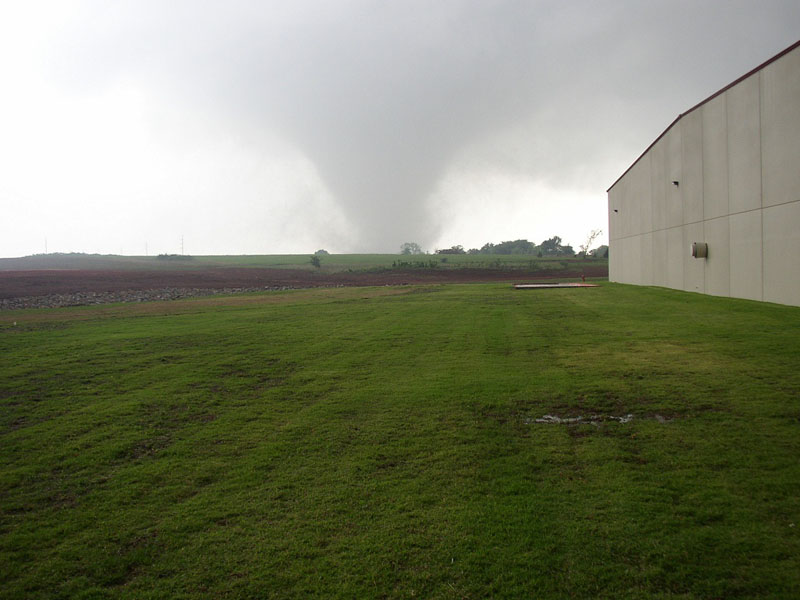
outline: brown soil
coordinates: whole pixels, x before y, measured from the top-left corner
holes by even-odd
[[[522,270],[470,269],[464,268],[442,269],[396,269],[374,272],[343,272],[327,273],[322,271],[258,268],[213,268],[201,270],[148,271],[118,270],[54,270],[0,271],[0,299],[92,292],[112,292],[169,288],[196,288],[215,289],[238,288],[301,288],[331,286],[365,286],[442,283],[497,282],[519,283],[580,277],[582,273],[589,277],[607,277],[607,267],[595,265],[578,265],[564,270],[538,272]]]

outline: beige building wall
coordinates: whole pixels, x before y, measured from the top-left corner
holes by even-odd
[[[721,296],[745,298],[800,306],[800,41],[786,51],[678,118],[609,190],[609,276],[612,281],[642,285],[654,285]],[[692,242],[708,243],[708,258],[692,258]]]

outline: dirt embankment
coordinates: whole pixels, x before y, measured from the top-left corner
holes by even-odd
[[[577,264],[560,271],[540,271],[460,268],[420,269],[390,269],[378,271],[344,271],[329,273],[322,271],[258,268],[219,268],[200,270],[150,271],[115,270],[64,270],[0,271],[0,309],[79,305],[112,302],[161,300],[211,294],[320,287],[489,282],[505,281],[513,283],[581,277],[607,277],[607,268],[603,266]]]

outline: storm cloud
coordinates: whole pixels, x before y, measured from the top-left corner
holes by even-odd
[[[800,14],[795,2],[602,2],[500,1],[308,2],[81,2],[66,11],[42,53],[47,77],[74,94],[96,95],[117,85],[143,91],[160,116],[149,123],[167,137],[172,127],[180,145],[190,149],[194,134],[215,151],[197,161],[197,169],[214,169],[214,152],[229,145],[258,168],[259,157],[287,152],[307,166],[294,180],[317,177],[320,185],[295,194],[285,213],[304,214],[307,227],[322,232],[335,224],[348,233],[337,249],[344,251],[396,251],[402,242],[413,240],[425,245],[493,241],[491,234],[535,238],[539,231],[569,237],[604,225],[604,190],[655,136],[680,112],[796,40]],[[504,192],[516,186],[533,208],[523,214],[542,214],[542,221],[526,229],[479,228],[490,214],[507,212],[510,221],[519,220]],[[232,209],[259,218],[253,201],[219,200]],[[600,205],[590,213],[573,200],[582,194]],[[213,211],[214,200],[197,191],[201,206]],[[253,187],[266,177],[263,173],[245,185]],[[312,219],[303,197],[318,213]],[[452,239],[458,231],[471,239]],[[191,165],[179,177],[191,177]],[[572,215],[558,223],[557,214]]]

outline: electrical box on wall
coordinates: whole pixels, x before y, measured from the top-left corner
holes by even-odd
[[[707,258],[708,254],[708,247],[707,243],[701,242],[693,242],[691,248],[692,256],[695,258]]]

